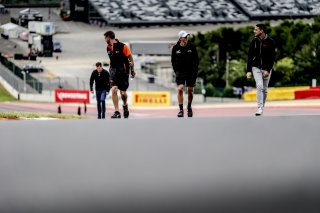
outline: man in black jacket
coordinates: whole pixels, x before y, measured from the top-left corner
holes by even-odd
[[[110,89],[109,77],[109,73],[105,70],[103,68],[101,63],[97,61],[96,65],[96,69],[92,72],[90,79],[90,90],[93,95],[93,85],[95,82],[95,86],[97,105],[98,115],[98,119],[105,119],[105,114],[106,110],[105,103],[106,96],[108,93]]]
[[[271,76],[272,70],[275,60],[275,45],[273,40],[266,33],[266,28],[264,24],[257,24],[254,29],[255,37],[252,41],[250,45],[248,56],[247,69],[247,78],[251,78],[253,73],[254,78],[256,82],[256,89],[257,95],[258,109],[256,112],[256,116],[259,116],[263,114],[263,110],[266,102],[268,85]]]
[[[193,98],[193,93],[198,71],[199,60],[197,51],[194,45],[192,45],[188,38],[190,34],[184,31],[180,31],[178,35],[179,39],[176,45],[172,49],[172,53],[171,58],[172,66],[176,76],[176,81],[178,89],[178,101],[180,110],[177,116],[182,117],[184,116],[183,103],[183,97],[184,85],[188,86],[187,87],[188,95],[188,105],[187,107],[188,117],[192,117],[193,115],[192,107],[191,106]]]

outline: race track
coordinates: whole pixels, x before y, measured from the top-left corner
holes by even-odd
[[[158,212],[290,212],[319,213],[320,177],[319,133],[320,116],[302,116],[268,116],[260,117],[246,116],[181,119],[173,118],[155,118],[110,120],[65,120],[43,121],[30,120],[20,121],[0,121],[1,138],[0,147],[0,212]]]

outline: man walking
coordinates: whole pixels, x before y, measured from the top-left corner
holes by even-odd
[[[193,94],[196,80],[198,71],[199,60],[197,51],[194,45],[190,42],[188,38],[191,35],[185,31],[181,31],[177,34],[179,39],[176,45],[173,45],[171,58],[172,66],[176,76],[176,82],[178,90],[178,97],[177,95],[179,106],[179,110],[178,117],[184,117],[183,102],[183,96],[184,86],[187,86],[188,99],[187,114],[189,118],[193,116],[192,106],[191,106],[193,98]]]
[[[266,33],[266,26],[263,24],[257,24],[254,29],[255,37],[252,41],[250,45],[248,54],[247,71],[246,75],[248,79],[251,78],[253,73],[253,75],[256,83],[256,87],[258,108],[255,114],[257,116],[262,116],[267,96],[268,84],[271,76],[272,70],[275,60],[275,45],[273,40]]]
[[[95,83],[96,98],[97,102],[98,119],[105,119],[105,114],[106,110],[105,103],[106,96],[110,89],[109,78],[109,73],[105,70],[103,68],[101,63],[97,61],[96,65],[96,69],[92,72],[90,79],[90,90],[93,95],[93,84]]]
[[[107,48],[107,52],[109,56],[110,60],[110,80],[112,96],[112,100],[114,105],[115,111],[111,118],[121,118],[121,115],[119,111],[118,97],[117,94],[118,88],[120,91],[120,93],[123,104],[123,114],[124,118],[129,118],[129,112],[127,102],[127,95],[126,91],[129,86],[129,73],[133,79],[135,76],[133,57],[132,58],[131,52],[128,46],[115,38],[115,33],[112,31],[108,31],[104,34],[105,40],[108,44]]]

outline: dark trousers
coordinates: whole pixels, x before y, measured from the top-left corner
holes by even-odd
[[[96,94],[97,106],[98,114],[98,118],[105,117],[105,113],[106,109],[105,104],[106,94],[106,90],[96,90]]]

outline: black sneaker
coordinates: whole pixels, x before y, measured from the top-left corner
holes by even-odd
[[[188,117],[193,117],[193,113],[192,108],[188,108],[187,111]]]
[[[121,115],[119,111],[115,111],[113,115],[110,117],[113,119],[121,118]]]
[[[103,119],[105,119],[105,114],[103,113],[101,117]]]
[[[124,105],[126,106],[123,106],[123,114],[124,118],[128,118],[129,116],[129,114],[128,105]]]
[[[177,115],[177,117],[184,117],[184,111],[182,110],[181,109]]]
[[[97,117],[97,119],[101,119],[101,114],[99,113]]]

